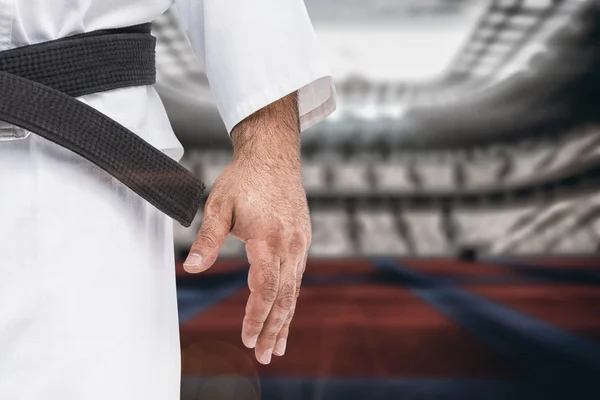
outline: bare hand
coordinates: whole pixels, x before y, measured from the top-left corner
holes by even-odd
[[[268,365],[272,354],[284,355],[290,326],[299,292],[311,238],[311,227],[306,197],[301,177],[297,120],[292,111],[297,113],[294,99],[284,99],[273,105],[284,110],[270,110],[279,120],[275,127],[267,123],[271,114],[264,110],[269,115],[256,115],[248,122],[242,135],[234,134],[234,159],[214,184],[206,204],[202,226],[184,266],[188,272],[195,273],[204,271],[213,265],[226,238],[230,234],[244,242],[250,267],[248,279],[250,293],[242,329],[242,341],[248,348],[254,348],[257,361]],[[282,111],[291,113],[292,122],[286,124],[280,121]]]

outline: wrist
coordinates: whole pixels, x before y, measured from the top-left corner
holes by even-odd
[[[234,159],[258,165],[266,165],[284,167],[300,167],[300,135],[297,99],[297,93],[292,93],[254,113],[238,124],[233,130],[231,135],[234,152]]]

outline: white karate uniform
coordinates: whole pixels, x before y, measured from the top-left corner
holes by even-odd
[[[106,173],[80,157],[36,135],[0,122],[0,400],[178,400],[180,364],[171,220]],[[293,91],[299,89],[302,129],[321,120],[335,108],[335,92],[302,0],[180,0],[180,13],[199,58],[205,66],[217,105],[229,130],[249,114]],[[152,21],[173,5],[171,0],[0,0],[0,51],[84,32],[128,26]],[[159,96],[152,87],[133,87],[85,96],[79,99],[119,122],[156,147],[178,160],[182,149],[171,128]]]

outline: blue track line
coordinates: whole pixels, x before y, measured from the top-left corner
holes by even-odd
[[[556,282],[577,284],[594,285],[600,285],[600,271],[596,270],[582,270],[570,268],[567,266],[547,268],[540,265],[529,264],[525,262],[509,258],[499,257],[483,257],[480,259],[489,265],[497,265],[511,268],[516,270],[523,274],[534,276]]]
[[[382,259],[372,261],[375,266],[396,276],[398,281],[407,283],[410,289],[424,300],[493,348],[518,363],[533,376],[581,378],[600,375],[600,345],[554,326],[455,287],[443,283],[400,264],[396,260]]]

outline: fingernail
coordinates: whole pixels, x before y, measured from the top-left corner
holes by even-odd
[[[280,338],[282,339],[279,339],[275,347],[274,353],[279,356],[283,356],[285,352],[287,342],[285,338]]]
[[[188,272],[196,272],[199,270],[202,260],[202,256],[194,253],[189,255],[183,265],[185,270]]]
[[[273,349],[267,349],[262,355],[260,359],[260,362],[264,364],[269,364],[271,360],[272,350]]]
[[[252,337],[248,340],[248,347],[250,348],[254,348],[256,345],[258,337],[258,335],[256,335]]]

